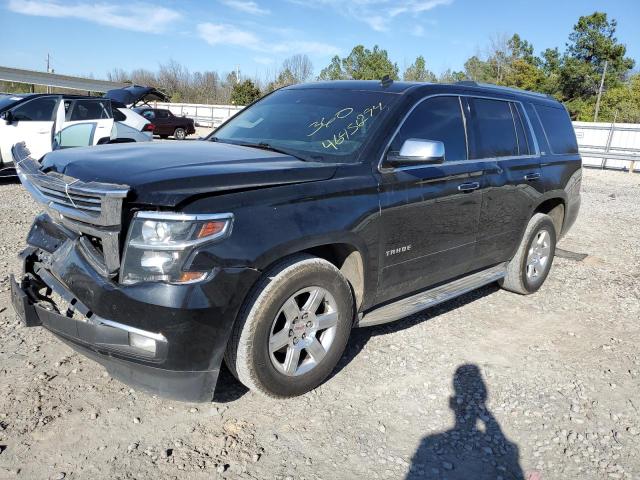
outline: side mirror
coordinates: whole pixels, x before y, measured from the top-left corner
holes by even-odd
[[[445,158],[445,148],[443,142],[430,140],[412,138],[404,141],[399,153],[395,154],[388,154],[385,164],[390,167],[395,167],[426,164],[439,164],[444,162]]]
[[[10,124],[13,123],[14,118],[12,113],[9,109],[8,111],[3,112],[0,116],[6,123],[6,124]]]

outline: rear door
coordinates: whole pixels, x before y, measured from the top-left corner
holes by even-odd
[[[12,159],[11,149],[14,144],[24,141],[33,158],[39,158],[51,151],[54,132],[55,111],[61,97],[55,96],[40,96],[24,102],[18,105],[11,110],[13,120],[10,124],[4,125],[2,131],[2,138],[0,138],[0,145],[3,161],[6,162]]]
[[[466,106],[469,116],[469,124],[470,154],[472,158],[490,160],[494,165],[485,171],[487,186],[483,194],[474,269],[487,267],[509,260],[517,248],[534,206],[543,192],[539,154],[528,120],[521,103],[507,99],[466,97]]]
[[[93,144],[97,144],[103,138],[111,139],[114,123],[110,100],[103,98],[97,98],[95,99],[65,99],[66,117],[64,128],[81,123],[85,124],[90,122],[95,124],[95,131],[93,137]]]
[[[381,202],[381,268],[377,303],[417,291],[467,273],[474,258],[478,221],[481,206],[486,162],[469,160],[465,128],[465,120],[460,97],[452,95],[430,97],[417,104],[402,125],[391,143],[387,153],[398,152],[404,141],[410,138],[441,141],[445,144],[445,161],[441,164],[382,169],[380,174]]]

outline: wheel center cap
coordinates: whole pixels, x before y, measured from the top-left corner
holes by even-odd
[[[305,324],[301,322],[296,322],[293,326],[294,333],[297,335],[305,332]]]

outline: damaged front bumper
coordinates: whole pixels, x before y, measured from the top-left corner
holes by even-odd
[[[130,385],[161,396],[186,401],[211,401],[229,335],[243,299],[260,273],[250,268],[222,268],[215,270],[207,281],[189,285],[173,285],[160,282],[123,286],[100,274],[86,257],[78,236],[60,227],[45,213],[36,218],[28,237],[28,248],[21,254],[24,274],[19,281],[11,276],[11,294],[14,308],[27,327],[42,326],[80,352],[102,364],[112,376]]]

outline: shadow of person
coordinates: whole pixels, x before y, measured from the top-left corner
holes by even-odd
[[[465,364],[458,367],[453,378],[454,396],[450,398],[449,404],[455,416],[455,426],[448,431],[428,436],[423,439],[413,457],[407,480],[433,478],[454,480],[482,480],[524,480],[524,475],[519,463],[519,453],[517,445],[507,440],[504,436],[498,423],[486,406],[487,390],[478,367],[472,364]]]

